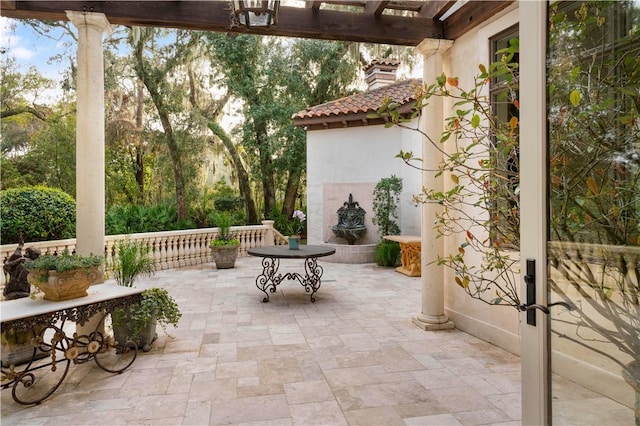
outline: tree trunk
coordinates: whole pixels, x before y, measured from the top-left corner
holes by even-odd
[[[143,203],[145,199],[144,176],[144,150],[142,137],[144,104],[144,95],[143,91],[144,87],[144,83],[140,80],[137,81],[137,96],[136,103],[137,101],[136,116],[136,142],[135,151],[136,155],[135,162],[135,177],[139,192],[138,199],[138,203]]]
[[[295,205],[298,197],[298,193],[300,180],[302,174],[300,169],[296,168],[290,172],[286,187],[285,192],[282,209],[282,212],[286,217],[291,218],[296,207]]]
[[[159,79],[164,78],[165,74],[159,72],[156,80],[145,68],[145,62],[143,54],[144,41],[140,40],[135,47],[135,66],[136,72],[148,91],[156,108],[164,131],[164,135],[172,162],[174,178],[177,215],[177,220],[182,220],[186,219],[187,215],[184,178],[182,172],[182,167],[179,149],[170,121],[168,112],[158,89]]]
[[[256,205],[252,195],[250,183],[248,174],[242,162],[239,154],[234,144],[226,133],[216,122],[210,121],[207,125],[215,135],[219,137],[228,152],[237,174],[240,193],[244,198],[247,215],[247,224],[258,224],[258,215]]]

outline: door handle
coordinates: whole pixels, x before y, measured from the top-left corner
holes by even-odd
[[[526,304],[521,304],[518,310],[526,312],[526,321],[528,325],[536,326],[536,316],[535,309],[539,310],[548,315],[550,312],[549,308],[559,305],[564,307],[570,311],[574,309],[574,307],[563,301],[552,303],[546,306],[542,305],[536,303],[536,280],[535,259],[527,259],[526,264],[526,273],[523,277],[526,285]]]
[[[559,302],[555,302],[548,305],[547,306],[536,304],[527,305],[523,304],[519,306],[519,311],[526,311],[529,315],[529,312],[534,311],[537,309],[548,315],[551,307],[559,305],[564,307],[568,310],[571,311],[575,308],[568,303],[561,301]]]

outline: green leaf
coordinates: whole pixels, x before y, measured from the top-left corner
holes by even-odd
[[[471,123],[472,128],[477,128],[480,124],[480,117],[478,114],[474,114],[472,118]]]
[[[581,95],[579,91],[577,90],[575,90],[571,92],[570,97],[570,101],[573,106],[576,107],[578,106],[581,100]]]

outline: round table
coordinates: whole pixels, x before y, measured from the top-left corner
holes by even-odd
[[[335,253],[335,249],[327,246],[313,245],[300,245],[298,249],[291,249],[287,246],[278,246],[258,247],[249,249],[247,253],[252,256],[261,257],[262,261],[263,270],[256,280],[256,285],[258,289],[265,293],[263,300],[264,304],[269,301],[269,294],[267,290],[272,293],[276,292],[276,288],[283,280],[296,280],[304,287],[306,291],[311,293],[310,300],[315,303],[314,295],[320,287],[323,268],[317,264],[317,258],[331,255]],[[280,263],[280,259],[304,259],[305,271],[304,275],[296,272],[278,273]]]

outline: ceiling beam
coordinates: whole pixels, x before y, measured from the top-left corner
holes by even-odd
[[[445,37],[448,39],[456,39],[481,23],[494,16],[501,11],[514,3],[514,0],[507,0],[505,1],[488,1],[468,2],[446,19],[445,24]]]
[[[458,2],[455,0],[432,0],[434,1],[429,1],[421,8],[420,15],[423,17],[430,18],[438,20],[452,7]]]
[[[0,11],[7,10],[14,10],[16,6],[16,4],[15,6],[16,1],[8,0],[1,0],[0,3]]]
[[[150,26],[223,32],[231,32],[336,40],[415,46],[426,38],[442,38],[444,33],[443,23],[426,18],[411,18],[387,15],[378,16],[321,9],[318,10],[281,6],[278,25],[267,29],[253,28],[249,29],[231,24],[231,2],[209,1],[156,1],[152,3],[147,1],[16,1],[14,9],[1,10],[2,16],[14,18],[28,18],[44,20],[67,20],[65,10],[86,11],[104,13],[111,24],[131,26]]]
[[[372,14],[375,16],[379,16],[382,14],[386,7],[390,2],[391,1],[368,1],[365,5],[364,12],[367,14]]]
[[[306,1],[305,3],[305,7],[308,8],[310,8],[314,10],[319,10],[320,7],[322,3],[322,1]]]

